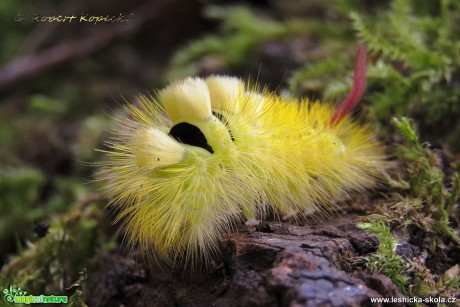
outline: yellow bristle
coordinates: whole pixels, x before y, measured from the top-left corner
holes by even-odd
[[[131,140],[131,144],[135,162],[138,166],[153,169],[160,167],[178,163],[184,159],[186,151],[181,144],[171,138],[159,130],[154,128],[142,128],[135,132],[135,133]]]
[[[187,121],[187,119],[193,118],[199,120],[208,120],[211,116],[211,102],[209,92],[205,81],[199,78],[189,78],[172,84],[158,93],[159,100],[164,107],[168,115],[174,123],[178,123],[182,121]]]
[[[244,91],[244,84],[238,78],[226,76],[212,76],[205,79],[208,88],[210,93],[211,103],[212,109],[220,111],[227,111],[231,113],[236,113],[240,111],[240,104],[241,96]]]
[[[223,234],[231,232],[236,224],[247,221],[251,224],[264,218],[268,211],[276,213],[279,219],[295,217],[297,213],[316,211],[325,215],[334,207],[335,200],[346,197],[354,191],[361,191],[374,185],[381,169],[386,166],[383,149],[366,127],[359,126],[346,116],[342,116],[337,124],[331,126],[334,110],[332,106],[319,102],[287,100],[269,92],[246,88],[238,78],[213,76],[206,79],[193,78],[177,81],[160,91],[157,99],[142,97],[140,107],[127,107],[130,117],[121,120],[122,126],[118,129],[116,141],[108,144],[110,148],[101,177],[106,183],[105,188],[113,206],[118,209],[118,220],[123,221],[127,241],[130,246],[138,245],[146,255],[172,266],[207,264],[219,251],[219,240]]]

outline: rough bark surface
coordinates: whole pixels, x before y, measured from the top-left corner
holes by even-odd
[[[355,228],[355,221],[350,218],[344,218],[308,228],[279,223],[264,223],[255,231],[241,230],[228,238],[225,258],[214,270],[198,280],[164,270],[148,270],[141,261],[136,261],[136,256],[124,255],[119,251],[112,252],[102,259],[98,271],[91,274],[88,282],[87,299],[89,306],[277,306],[378,306],[369,300],[373,297],[402,297],[399,292],[389,279],[380,274],[370,275],[359,270],[359,264],[355,260],[360,256],[376,250],[379,244],[376,238]]]

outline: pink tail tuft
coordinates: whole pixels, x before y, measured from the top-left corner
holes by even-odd
[[[363,94],[365,88],[366,80],[367,63],[365,46],[361,45],[358,45],[357,50],[357,56],[356,60],[353,85],[350,91],[347,96],[344,100],[336,109],[331,121],[331,125],[334,126],[344,118],[356,105],[360,100]]]

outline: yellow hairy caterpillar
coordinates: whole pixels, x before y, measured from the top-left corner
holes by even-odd
[[[370,132],[352,121],[347,115],[361,97],[365,87],[366,56],[364,48],[359,46],[353,87],[344,102],[337,109],[328,104],[306,100],[287,100],[267,91],[260,92],[247,86],[239,79],[226,76],[211,76],[207,78],[189,78],[174,82],[158,92],[155,98],[140,96],[141,106],[126,105],[129,116],[122,119],[112,141],[107,142],[108,161],[102,163],[104,167],[100,174],[113,207],[118,209],[118,221],[124,221],[125,239],[131,246],[138,245],[146,254],[170,265],[206,263],[219,251],[219,238],[231,231],[235,225],[243,221],[251,222],[263,219],[268,210],[275,212],[281,217],[304,213],[313,209],[329,209],[335,199],[346,197],[351,191],[360,191],[373,185],[378,174],[385,164],[383,151]]]

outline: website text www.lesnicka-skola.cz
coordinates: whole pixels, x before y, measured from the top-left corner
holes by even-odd
[[[457,299],[456,298],[436,297],[429,297],[425,298],[417,297],[385,297],[383,298],[370,298],[371,302],[374,303],[423,303],[427,304],[431,303],[438,304],[455,304]]]

